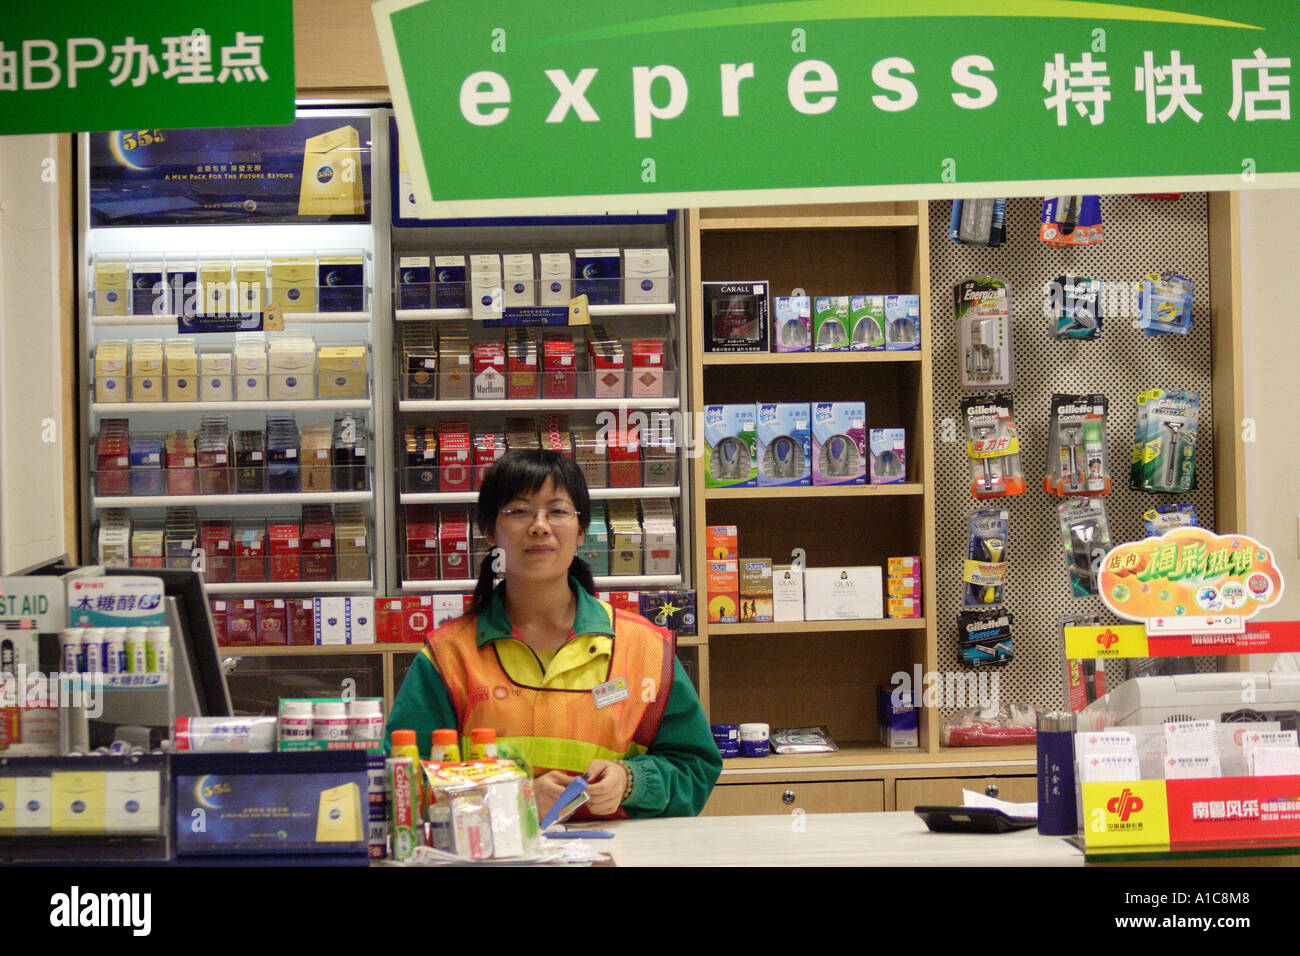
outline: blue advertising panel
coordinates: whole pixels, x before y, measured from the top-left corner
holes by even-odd
[[[91,226],[282,223],[369,222],[370,209],[371,123],[367,116],[300,117],[287,126],[210,129],[156,129],[122,130],[90,134]]]

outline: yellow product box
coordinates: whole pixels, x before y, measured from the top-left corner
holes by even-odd
[[[170,339],[165,343],[164,352],[167,401],[176,402],[182,401],[189,402],[198,400],[198,354],[193,342],[185,339]]]
[[[50,776],[37,776],[35,777],[16,777],[14,798],[15,816],[14,824],[16,829],[49,829],[51,825],[51,805],[52,793]]]
[[[271,263],[271,289],[270,304],[284,312],[315,312],[317,308],[317,276],[315,259],[307,258],[273,259]]]
[[[123,262],[96,263],[95,270],[95,314],[103,316],[128,314],[128,286],[127,265]]]
[[[160,777],[157,771],[144,771],[136,772],[105,772],[105,804],[104,829],[110,832],[127,830],[138,831],[144,830],[157,831],[162,825],[160,798]]]
[[[709,560],[706,577],[707,611],[709,623],[739,623],[739,576],[737,559]]]
[[[135,402],[162,402],[164,398],[164,354],[162,341],[157,339],[140,339],[132,344],[130,356],[131,390],[131,400]]]
[[[922,614],[922,603],[919,598],[905,597],[888,597],[887,602],[887,614],[889,618],[919,618]]]
[[[363,345],[349,346],[324,346],[319,349],[317,365],[318,383],[318,395],[322,398],[364,397],[366,393],[366,351]]]
[[[347,783],[342,785],[321,791],[319,802],[316,835],[316,842],[358,842],[366,839],[361,813],[362,804],[360,790],[356,783]]]
[[[267,399],[267,361],[265,341],[259,337],[241,338],[237,336],[234,351],[235,401],[263,401]]]
[[[233,311],[231,288],[232,264],[230,260],[203,260],[200,264],[200,280],[203,293],[203,313],[222,315]]]
[[[238,312],[245,314],[258,313],[263,311],[267,302],[265,291],[267,287],[267,269],[265,261],[237,261],[233,264],[238,301]]]
[[[205,402],[228,401],[233,400],[233,352],[222,350],[220,351],[205,351],[200,354],[200,400]]]
[[[129,346],[125,340],[107,340],[99,343],[95,350],[94,369],[96,401],[101,403],[112,402],[124,402],[128,400],[127,378]]]
[[[364,215],[365,207],[358,131],[349,125],[307,139],[305,145],[298,214],[303,216]]]
[[[57,832],[103,832],[105,822],[105,772],[52,772],[50,778],[52,795],[50,828]]]
[[[0,832],[14,829],[16,825],[15,803],[16,797],[16,778],[10,777],[0,777]]]

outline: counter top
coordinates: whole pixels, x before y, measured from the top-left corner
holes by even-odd
[[[592,847],[610,853],[618,866],[1084,866],[1084,854],[1061,838],[1039,836],[1035,828],[1000,834],[943,834],[930,832],[920,818],[910,812],[724,816],[613,821],[598,826],[615,833],[613,840],[591,841]]]

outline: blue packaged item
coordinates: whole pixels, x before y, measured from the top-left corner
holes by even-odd
[[[1188,502],[1157,506],[1144,512],[1144,523],[1147,536],[1158,536],[1175,527],[1198,526],[1197,510],[1195,504]]]
[[[995,247],[1000,246],[1006,239],[1005,216],[1006,198],[991,198],[987,199],[959,199],[953,200],[948,233],[950,240],[964,244],[973,244]]]
[[[793,296],[789,297],[775,297],[774,302],[774,312],[775,322],[773,338],[774,351],[779,353],[806,352],[811,350],[811,299],[807,296]]]
[[[885,317],[885,347],[886,351],[911,350],[920,350],[920,308],[919,295],[885,295],[884,309]]]
[[[574,254],[574,296],[587,295],[589,304],[618,304],[622,301],[621,254],[618,248],[605,249],[577,249]]]
[[[726,724],[713,724],[711,728],[715,742],[722,757],[729,758],[740,756],[739,730],[738,725]]]
[[[1195,283],[1183,276],[1167,272],[1149,274],[1143,278],[1139,295],[1140,316],[1138,326],[1148,338],[1163,333],[1188,334],[1193,324],[1193,302]]]
[[[1068,711],[1038,715],[1036,731],[1038,799],[1038,833],[1049,836],[1072,836],[1076,833],[1078,816],[1076,801],[1074,745],[1076,715]]]
[[[874,485],[902,483],[906,482],[905,430],[901,428],[889,428],[885,429],[870,429],[869,434],[869,465],[870,483]]]
[[[756,407],[752,404],[731,405],[711,405],[706,407],[704,427],[705,452],[708,457],[706,473],[706,488],[738,487],[757,486]]]
[[[163,440],[158,438],[133,437],[129,439],[130,494],[134,496],[156,496],[164,494],[164,471],[162,465]]]
[[[758,486],[811,486],[811,449],[810,406],[805,403],[760,403],[758,407],[757,433]]]
[[[322,258],[318,265],[318,311],[329,313],[344,312],[359,312],[364,310],[364,265],[360,257],[344,257]]]
[[[468,296],[468,276],[466,260],[462,254],[453,256],[437,256],[434,260],[434,309],[464,309],[469,307]]]

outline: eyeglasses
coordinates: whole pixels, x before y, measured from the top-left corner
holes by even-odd
[[[529,526],[535,521],[538,514],[545,515],[548,524],[554,527],[568,526],[577,522],[578,512],[560,507],[554,508],[538,509],[527,507],[502,508],[498,514],[499,521],[515,526]]]

